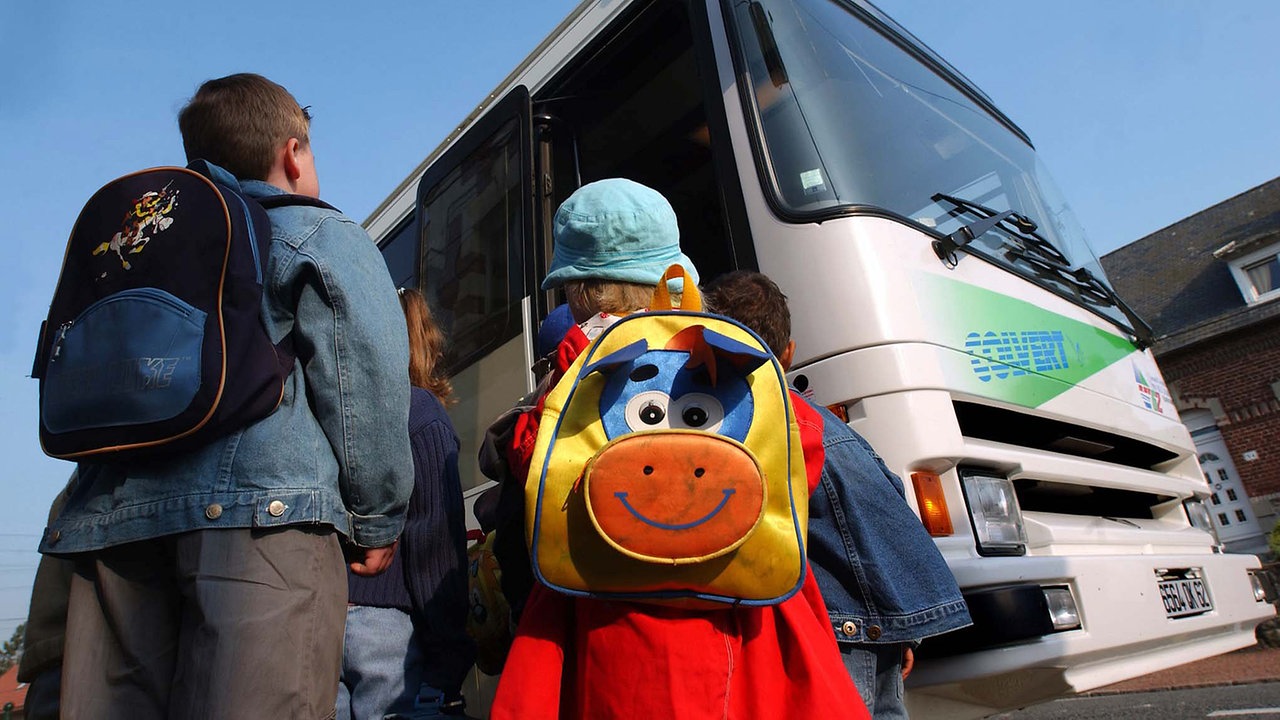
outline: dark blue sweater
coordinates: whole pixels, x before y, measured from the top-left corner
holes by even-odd
[[[474,646],[465,628],[468,605],[466,566],[465,512],[458,470],[459,439],[440,401],[428,391],[414,387],[408,428],[413,457],[415,482],[407,512],[407,521],[392,563],[386,571],[370,579],[349,573],[349,602],[358,605],[401,609],[411,615],[421,638],[427,666],[426,681],[434,687],[450,693],[460,688],[474,660]]]

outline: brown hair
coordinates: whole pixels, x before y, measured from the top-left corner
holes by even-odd
[[[644,309],[648,306],[653,296],[654,286],[646,284],[597,279],[567,281],[563,287],[567,302],[575,319],[580,322],[596,313],[605,313],[621,315]]]
[[[734,319],[756,332],[778,358],[782,356],[791,340],[791,318],[786,296],[768,276],[755,271],[737,270],[716,278],[703,289],[703,296],[708,310]]]
[[[241,73],[207,81],[201,85],[195,94],[179,113],[178,121],[188,162],[203,159],[222,167],[239,178],[265,180],[270,171],[276,151],[291,138],[296,138],[304,148],[308,146],[310,115],[285,88],[257,74]]]
[[[400,303],[405,316],[409,341],[410,359],[409,372],[411,384],[429,391],[446,405],[456,402],[452,395],[452,386],[443,366],[445,339],[444,334],[435,322],[431,310],[422,293],[415,289],[401,289],[400,294]]]

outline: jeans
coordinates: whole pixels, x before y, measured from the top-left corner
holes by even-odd
[[[908,717],[904,701],[904,686],[901,674],[904,644],[849,644],[841,643],[839,647],[844,663],[872,717],[876,720],[904,720]]]
[[[342,666],[337,702],[337,720],[381,720],[388,714],[413,715],[419,690],[423,683],[424,658],[416,637],[412,618],[400,609],[363,606],[348,606]]]

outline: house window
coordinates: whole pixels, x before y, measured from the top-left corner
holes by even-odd
[[[1246,513],[1242,510],[1238,509],[1234,511],[1236,517],[1238,521],[1244,522],[1246,519]]]
[[[1245,300],[1249,304],[1264,302],[1280,297],[1280,245],[1273,244],[1262,249],[1229,261],[1230,268]]]
[[[1221,501],[1217,493],[1213,493],[1210,498],[1213,505],[1220,505]]]
[[[1229,489],[1226,490],[1227,497],[1229,501],[1237,501],[1237,494],[1234,489]]]
[[[1218,513],[1219,525],[1222,526],[1226,526],[1230,524],[1228,517],[1225,513]]]

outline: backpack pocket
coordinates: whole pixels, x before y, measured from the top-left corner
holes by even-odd
[[[75,319],[54,330],[46,368],[41,410],[43,421],[48,432],[60,433],[163,421],[176,416],[189,407],[201,385],[201,354],[204,341],[206,313],[167,292],[154,288],[136,288],[110,295],[89,306]]]

